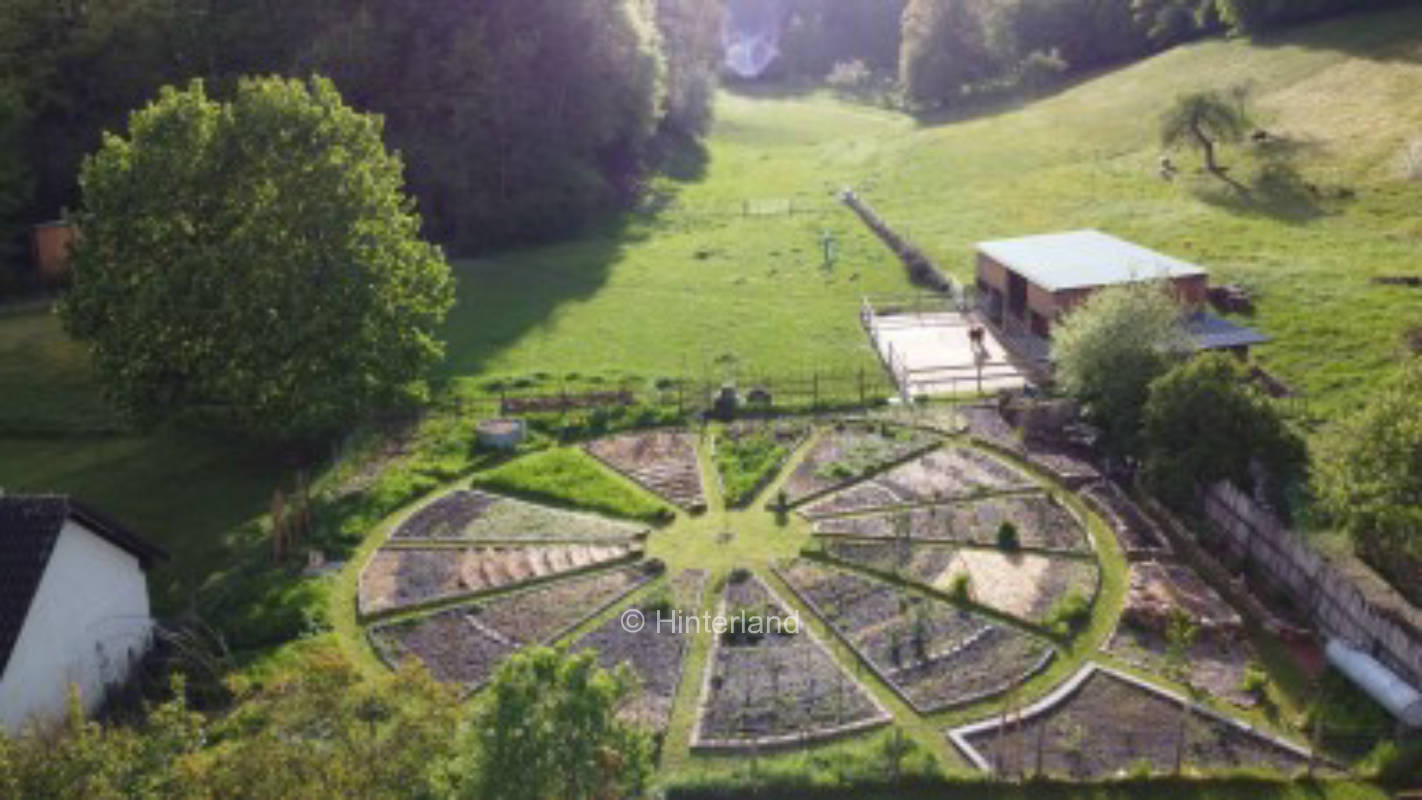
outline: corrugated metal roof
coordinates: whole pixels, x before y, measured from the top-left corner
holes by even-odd
[[[1269,342],[1270,338],[1252,329],[1203,312],[1198,312],[1186,318],[1185,329],[1201,350],[1223,349],[1236,347],[1257,345]]]
[[[1052,292],[1065,290],[1207,274],[1205,269],[1096,230],[1079,230],[978,243],[978,249],[996,261],[1018,273],[1032,283]]]

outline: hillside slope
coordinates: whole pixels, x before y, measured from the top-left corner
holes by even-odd
[[[1404,325],[1422,325],[1422,290],[1370,284],[1373,275],[1422,274],[1422,181],[1404,178],[1402,151],[1422,135],[1422,9],[1415,8],[1312,25],[1265,42],[1215,40],[1187,46],[1101,76],[1015,110],[917,129],[886,142],[862,182],[863,194],[946,266],[964,277],[970,274],[973,241],[1080,227],[1098,227],[1210,267],[1216,282],[1239,282],[1254,290],[1260,306],[1254,324],[1276,339],[1257,353],[1262,361],[1309,395],[1311,411],[1325,417],[1364,397],[1380,376],[1396,368]],[[1183,171],[1174,183],[1158,178],[1157,117],[1178,93],[1248,85],[1253,115],[1275,142],[1229,148],[1222,157],[1233,177],[1251,188],[1247,198],[1214,178],[1198,174],[1196,152],[1171,154]]]

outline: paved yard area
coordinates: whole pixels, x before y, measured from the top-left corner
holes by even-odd
[[[1023,372],[1007,358],[1005,350],[990,328],[985,328],[981,349],[970,340],[969,331],[974,323],[969,315],[953,311],[879,315],[874,318],[875,340],[884,361],[894,365],[894,372],[913,395],[949,395],[973,392],[978,389],[978,363],[982,363],[982,390],[986,392],[1022,387],[1027,381]]]

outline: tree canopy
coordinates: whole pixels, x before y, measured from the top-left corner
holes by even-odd
[[[478,769],[469,796],[481,800],[541,800],[554,797],[575,800],[641,796],[653,768],[651,733],[618,718],[618,708],[636,688],[630,672],[624,667],[612,673],[600,668],[592,651],[571,655],[551,648],[536,648],[514,654],[499,668],[488,690],[492,700],[475,721],[474,750],[478,755]]]
[[[240,429],[281,439],[326,433],[381,405],[420,395],[426,371],[443,356],[436,330],[453,301],[452,279],[440,249],[418,238],[419,220],[403,191],[400,160],[383,147],[380,118],[353,111],[327,80],[297,81],[272,78],[241,81],[231,103],[210,100],[200,80],[181,91],[170,88],[131,118],[127,136],[110,135],[82,170],[83,210],[76,218],[83,233],[73,255],[73,285],[59,306],[66,328],[92,348],[94,367],[115,404],[141,423],[152,423],[182,411],[214,412]]]
[[[155,98],[160,88],[202,78],[215,97],[227,97],[243,75],[330,76],[353,106],[385,115],[387,144],[401,151],[430,236],[462,253],[565,234],[614,208],[636,189],[651,164],[653,137],[661,129],[696,135],[707,126],[719,60],[720,0],[531,0],[517,3],[447,0],[434,4],[400,0],[304,0],[290,3],[145,0],[92,0],[84,3],[14,0],[0,5],[0,138],[4,138],[10,95],[16,97],[18,145],[8,155],[22,156],[34,179],[20,188],[22,212],[2,237],[18,238],[23,223],[53,218],[78,201],[76,177],[83,156],[102,145],[101,131],[121,129],[128,112]]]
[[[1240,141],[1248,129],[1249,119],[1244,107],[1244,92],[1236,88],[1228,92],[1210,91],[1189,93],[1179,96],[1164,114],[1161,121],[1161,139],[1165,146],[1172,147],[1184,144],[1201,149],[1205,167],[1209,172],[1218,174],[1222,171],[1216,157],[1216,148],[1219,143]]]
[[[1278,486],[1302,477],[1307,461],[1303,442],[1288,428],[1269,399],[1248,383],[1244,369],[1232,355],[1210,352],[1184,362],[1151,383],[1143,415],[1143,475],[1152,493],[1179,508],[1187,507],[1193,500],[1195,486],[1228,479],[1245,488],[1252,484],[1251,463],[1257,460],[1266,467]]]
[[[1143,413],[1151,382],[1184,358],[1194,348],[1181,323],[1181,309],[1166,287],[1152,281],[1099,289],[1063,318],[1054,330],[1051,354],[1060,388],[1083,403],[1084,414],[1102,431],[1104,446],[1117,457],[1137,453]]]
[[[1375,563],[1384,563],[1401,557],[1413,565],[1414,574],[1422,574],[1422,365],[1413,362],[1390,385],[1356,413],[1329,426],[1318,445],[1314,467],[1314,490],[1322,508],[1352,536],[1355,545]],[[1415,594],[1415,579],[1410,585]]]

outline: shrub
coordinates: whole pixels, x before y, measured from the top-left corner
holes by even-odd
[[[1000,524],[997,533],[997,544],[998,548],[1006,552],[1017,552],[1020,548],[1020,543],[1018,530],[1015,524],[1009,521],[1005,521]]]
[[[1378,781],[1384,785],[1405,788],[1422,773],[1422,740],[1415,739],[1401,743],[1389,740],[1381,742],[1369,755],[1366,761],[1373,771]]]
[[[971,580],[968,574],[965,572],[955,575],[952,579],[947,593],[954,601],[965,602],[971,599]]]
[[[1269,681],[1268,673],[1258,664],[1251,663],[1247,666],[1244,674],[1241,679],[1239,689],[1252,697],[1257,701],[1263,702],[1267,695],[1267,688]]]
[[[1073,589],[1057,600],[1048,612],[1045,622],[1047,628],[1060,635],[1067,635],[1081,629],[1090,619],[1091,602],[1079,589]]]

